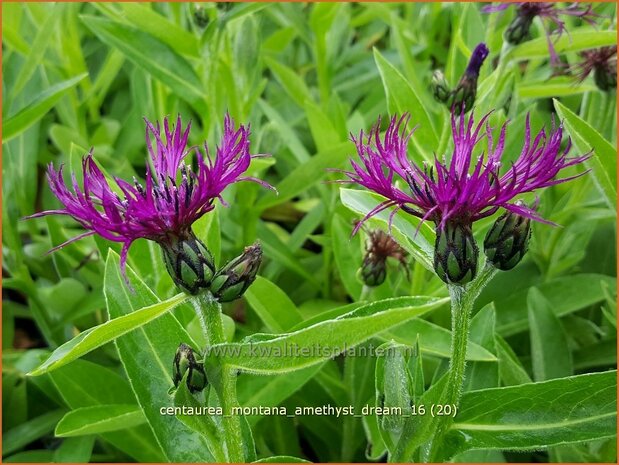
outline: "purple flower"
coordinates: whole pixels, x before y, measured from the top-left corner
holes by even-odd
[[[581,61],[572,66],[571,69],[576,75],[578,82],[582,82],[593,72],[595,82],[598,88],[603,91],[609,91],[616,88],[617,84],[617,46],[609,46],[597,49],[587,50],[580,53]]]
[[[380,119],[367,136],[362,131],[357,139],[353,137],[360,160],[351,160],[352,170],[344,172],[349,179],[341,182],[358,184],[386,198],[368,213],[357,226],[354,232],[369,218],[386,209],[395,207],[390,216],[390,224],[395,213],[400,209],[425,221],[429,220],[435,223],[437,235],[435,250],[435,270],[445,282],[466,283],[475,276],[477,260],[477,247],[472,235],[472,222],[492,215],[501,208],[526,218],[544,222],[533,209],[515,199],[519,195],[573,179],[582,174],[556,179],[562,169],[584,162],[589,155],[568,158],[570,143],[562,150],[563,128],[552,126],[549,132],[543,129],[532,139],[529,118],[527,116],[524,144],[518,159],[503,170],[501,160],[504,150],[507,123],[503,125],[495,145],[490,125],[486,123],[489,113],[476,124],[472,115],[466,120],[464,115],[457,116],[452,113],[452,129],[454,148],[450,160],[435,158],[432,164],[417,164],[407,157],[408,142],[414,131],[404,133],[410,117],[406,114],[400,118],[392,117],[384,137],[380,137]],[[439,267],[436,262],[439,258],[447,264],[453,251],[461,268]],[[486,137],[486,155],[478,148]],[[403,187],[395,181],[403,180]]]
[[[197,147],[187,147],[190,123],[183,132],[180,115],[175,126],[170,127],[167,117],[163,123],[163,128],[146,120],[146,141],[152,165],[147,165],[145,183],[140,183],[134,177],[133,184],[115,177],[115,186],[111,186],[93,158],[92,151],[82,159],[83,189],[79,185],[73,172],[71,189],[65,185],[62,164],[57,171],[51,163],[48,167],[47,176],[51,190],[63,205],[61,209],[44,211],[28,217],[34,218],[52,214],[69,215],[81,224],[87,231],[52,249],[56,250],[76,240],[95,234],[109,240],[123,243],[120,263],[124,275],[128,250],[136,239],[143,238],[158,242],[162,247],[177,248],[180,243],[193,236],[191,229],[193,223],[205,214],[214,209],[216,198],[223,202],[221,194],[228,185],[241,181],[254,181],[270,188],[266,182],[244,175],[252,159],[260,155],[250,155],[249,128],[241,125],[237,130],[231,116],[225,115],[223,136],[213,158],[205,142],[203,152]],[[196,153],[197,167],[195,173],[185,159],[192,150]],[[203,250],[196,249],[197,257],[204,262]]]
[[[489,13],[503,11],[512,6],[517,8],[516,17],[510,24],[504,34],[509,43],[518,44],[524,41],[528,36],[531,25],[535,17],[540,17],[546,34],[552,64],[558,64],[558,56],[554,48],[551,35],[555,34],[558,39],[567,28],[560,16],[568,16],[577,17],[594,26],[596,18],[601,16],[593,12],[593,5],[575,2],[563,8],[556,2],[513,2],[511,3],[500,3],[496,5],[489,5],[482,8],[482,12]],[[554,30],[550,29],[554,24]]]
[[[406,114],[400,118],[392,117],[384,138],[380,138],[380,119],[367,136],[362,131],[357,139],[353,137],[361,163],[351,159],[352,171],[345,172],[351,183],[357,183],[387,198],[366,215],[366,219],[385,209],[395,206],[394,212],[401,209],[424,220],[430,220],[443,227],[447,222],[473,222],[493,214],[501,207],[535,220],[541,220],[533,209],[512,202],[518,195],[570,180],[580,175],[555,180],[556,175],[563,169],[583,162],[589,156],[567,157],[571,143],[561,150],[563,129],[553,125],[549,133],[543,128],[531,141],[530,121],[527,116],[524,146],[517,160],[501,174],[501,159],[503,155],[507,123],[502,126],[498,140],[495,145],[490,125],[486,123],[489,113],[476,124],[472,115],[466,120],[463,114],[458,117],[453,114],[451,119],[454,148],[450,161],[435,157],[432,166],[416,164],[407,157],[407,144],[414,131],[400,135],[401,129],[405,130],[410,117]],[[482,152],[475,156],[474,151],[485,137],[487,141],[487,158]],[[396,186],[396,177],[404,180],[409,189],[404,190]]]

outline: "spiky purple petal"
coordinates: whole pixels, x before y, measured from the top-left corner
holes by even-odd
[[[549,134],[543,129],[531,140],[530,122],[527,116],[525,136],[522,152],[516,161],[501,174],[501,159],[504,151],[507,123],[503,125],[495,143],[486,115],[476,124],[472,115],[467,120],[463,114],[459,116],[452,114],[452,133],[454,148],[449,162],[440,160],[436,156],[432,166],[417,164],[407,157],[407,145],[412,132],[407,133],[405,128],[410,116],[406,115],[399,118],[393,116],[382,140],[380,136],[380,120],[367,137],[362,131],[358,138],[354,138],[360,161],[351,160],[352,170],[344,172],[348,179],[344,181],[358,184],[383,196],[387,199],[366,215],[362,222],[381,211],[394,206],[422,219],[434,221],[441,229],[449,221],[470,223],[493,214],[500,208],[505,208],[537,221],[542,221],[534,210],[514,203],[517,196],[572,179],[585,173],[566,178],[555,179],[562,169],[584,162],[590,154],[571,158],[567,156],[571,144],[561,150],[563,127],[552,124]],[[487,138],[486,155],[475,153],[477,146]],[[396,178],[405,181],[409,188],[406,192],[396,185]]]

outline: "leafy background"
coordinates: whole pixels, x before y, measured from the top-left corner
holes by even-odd
[[[150,407],[168,396],[172,358],[178,342],[201,341],[199,326],[187,304],[143,327],[143,332],[121,338],[43,377],[26,377],[52,350],[81,332],[108,319],[176,294],[156,246],[141,240],[131,250],[128,263],[143,282],[142,302],[123,300],[113,244],[90,237],[48,256],[45,251],[80,232],[74,221],[61,217],[24,221],[19,218],[58,205],[45,184],[44,169],[50,161],[76,170],[90,146],[107,173],[129,179],[145,172],[144,118],[157,119],[179,113],[194,124],[190,143],[216,142],[227,109],[238,121],[252,123],[252,152],[274,155],[253,163],[251,171],[278,187],[278,196],[247,183],[231,187],[224,195],[231,208],[218,207],[194,227],[222,263],[259,237],[266,255],[260,276],[242,300],[225,306],[228,337],[236,342],[257,332],[281,333],[330,319],[357,307],[363,288],[354,275],[362,259],[364,234],[349,238],[353,222],[377,203],[372,194],[323,182],[341,177],[325,168],[345,168],[354,148],[348,135],[370,127],[379,115],[410,111],[418,127],[411,150],[417,160],[450,151],[448,112],[432,99],[428,86],[433,68],[443,68],[447,79],[455,85],[475,44],[485,40],[492,53],[481,71],[476,115],[495,109],[490,120],[495,127],[510,118],[505,161],[518,157],[527,112],[536,131],[557,113],[575,142],[574,153],[595,150],[590,174],[541,193],[541,214],[561,227],[534,224],[530,253],[515,270],[497,275],[478,300],[472,330],[465,398],[454,429],[474,437],[454,460],[616,462],[615,425],[592,420],[616,407],[614,374],[561,380],[572,375],[607,371],[616,365],[616,94],[598,92],[591,78],[578,85],[570,75],[552,75],[541,24],[534,23],[533,40],[503,52],[502,33],[513,14],[485,15],[477,4],[247,4],[185,3],[135,4],[3,3],[3,334],[3,461],[205,461],[210,458],[193,429],[165,419]],[[248,417],[260,458],[284,454],[316,461],[363,461],[384,459],[386,436],[379,434],[381,418],[289,417]],[[340,357],[282,375],[240,375],[240,404],[302,406],[375,404],[375,360],[368,357]],[[389,340],[419,349],[414,361],[418,393],[434,383],[446,369],[450,338],[448,306],[443,298],[434,310],[385,331],[378,320],[360,320],[359,327],[371,327],[374,346]],[[426,225],[412,241],[416,221],[398,214],[392,231],[412,255],[410,281],[391,263],[387,281],[370,293],[369,300],[411,295],[446,297],[445,287],[426,267],[434,232]],[[569,31],[556,45],[568,63],[577,62],[579,50],[616,43],[615,4],[596,4],[596,11],[604,16],[596,30],[569,17]],[[518,434],[473,434],[475,424],[499,425],[502,419],[492,414],[491,402],[499,406],[512,402]],[[553,444],[525,432],[536,419],[552,426]],[[576,405],[588,393],[574,427],[564,415],[566,407]],[[130,384],[127,373],[152,364],[159,360],[160,371],[146,370]],[[524,382],[547,382],[534,402]],[[482,238],[493,219],[477,222],[475,234]],[[405,299],[376,309],[414,305]],[[371,226],[386,227],[383,214]],[[514,390],[492,392],[498,386],[515,386]]]

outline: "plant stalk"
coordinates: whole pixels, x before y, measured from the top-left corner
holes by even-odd
[[[462,392],[465,379],[466,358],[471,314],[474,304],[481,291],[496,272],[495,268],[487,264],[482,270],[476,280],[466,287],[455,285],[448,285],[451,302],[452,330],[451,353],[450,364],[447,383],[441,404],[445,405],[458,406]],[[437,458],[436,454],[442,449],[444,438],[453,420],[453,417],[443,416],[438,418],[438,424],[431,448],[430,461],[435,461]]]
[[[223,412],[222,423],[228,461],[232,463],[245,463],[243,438],[240,417],[231,413],[233,408],[239,406],[236,391],[236,370],[218,361],[218,375],[217,379],[208,379],[216,390]],[[204,293],[194,299],[194,305],[207,341],[208,346],[225,343],[225,339],[223,327],[221,305],[210,293]]]

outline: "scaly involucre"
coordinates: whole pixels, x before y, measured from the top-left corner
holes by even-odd
[[[399,118],[392,118],[384,136],[380,137],[380,119],[367,136],[362,131],[358,138],[353,137],[360,161],[351,160],[352,171],[344,171],[348,178],[344,183],[356,183],[383,196],[385,200],[368,213],[356,227],[355,232],[367,219],[388,208],[395,207],[390,218],[400,209],[424,220],[431,220],[441,229],[449,222],[468,224],[494,214],[500,207],[536,221],[543,221],[534,210],[514,200],[518,195],[567,181],[583,174],[583,172],[570,177],[555,179],[558,173],[565,168],[581,163],[590,156],[567,157],[571,142],[562,149],[563,128],[552,126],[549,132],[543,129],[532,139],[529,119],[527,115],[524,144],[518,159],[501,173],[507,123],[502,126],[498,139],[495,145],[487,114],[475,125],[473,114],[466,120],[464,115],[451,117],[454,150],[449,161],[435,157],[433,164],[418,164],[408,159],[407,146],[414,131],[405,132],[410,117],[406,114]],[[485,137],[487,141],[487,153],[473,153]],[[396,179],[402,180],[408,189],[397,187]]]
[[[227,114],[224,120],[223,135],[214,157],[210,155],[208,148],[204,143],[204,153],[197,147],[187,147],[190,123],[183,132],[181,117],[171,128],[167,118],[163,121],[163,132],[159,123],[154,125],[146,119],[146,141],[152,165],[147,165],[145,180],[143,184],[134,178],[133,185],[115,176],[116,186],[111,186],[94,159],[92,151],[82,159],[83,189],[79,186],[75,174],[71,173],[72,183],[71,189],[65,185],[62,164],[57,171],[52,164],[48,166],[47,175],[51,190],[63,205],[62,209],[40,212],[29,218],[53,214],[70,215],[88,231],[52,249],[56,250],[74,241],[90,235],[97,234],[106,239],[123,243],[121,255],[121,267],[124,273],[128,249],[136,239],[145,238],[163,244],[190,235],[192,224],[207,212],[213,210],[215,198],[222,200],[221,195],[226,187],[236,182],[250,180],[270,187],[266,182],[244,175],[252,159],[260,155],[250,155],[249,140],[249,128],[241,125],[237,129],[231,117]],[[185,158],[192,150],[196,153],[197,168],[195,172]]]

